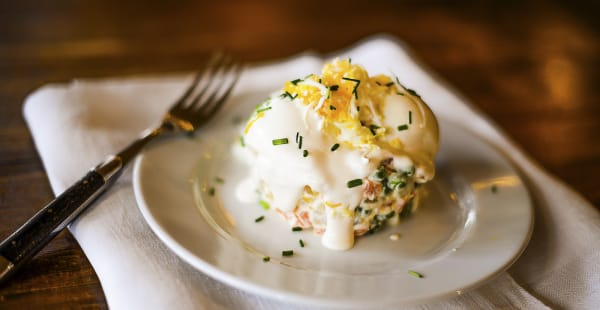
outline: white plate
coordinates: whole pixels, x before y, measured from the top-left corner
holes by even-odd
[[[213,277],[238,288],[285,301],[312,305],[354,307],[358,308],[420,303],[461,293],[485,282],[510,266],[525,248],[532,230],[533,211],[527,191],[517,173],[498,151],[482,141],[479,136],[441,119],[441,149],[437,162],[437,176],[428,186],[428,193],[418,212],[398,225],[359,239],[352,250],[339,252],[325,249],[310,231],[293,232],[273,210],[265,211],[256,203],[239,202],[235,194],[238,183],[244,178],[247,169],[232,157],[232,147],[238,137],[236,129],[229,119],[222,119],[203,131],[198,138],[183,138],[163,141],[150,148],[137,160],[134,170],[134,190],[139,207],[150,227],[165,244],[189,264]],[[294,249],[293,257],[282,257],[281,250]],[[409,269],[422,273],[423,279],[410,276]],[[392,241],[389,237],[393,233],[400,233],[400,240]],[[263,222],[255,223],[255,218],[265,215]],[[263,262],[263,256],[271,256],[270,262]],[[306,247],[300,247],[298,239],[303,239]],[[211,188],[215,189],[214,196],[209,194]],[[219,183],[215,178],[222,178],[225,182]]]

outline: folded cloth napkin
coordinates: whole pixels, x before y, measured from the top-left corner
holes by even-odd
[[[518,147],[489,119],[412,56],[405,45],[394,38],[382,35],[369,38],[332,56],[350,57],[370,70],[396,72],[404,83],[419,91],[436,114],[451,120],[470,120],[462,123],[478,133],[507,157],[517,168],[531,194],[535,209],[535,228],[529,245],[523,254],[511,268],[483,286],[446,300],[415,307],[420,308],[510,308],[539,309],[549,308],[600,309],[600,215],[589,203],[563,183],[547,173]],[[146,309],[253,308],[276,309],[302,308],[302,305],[289,305],[284,301],[253,295],[225,285],[196,270],[181,260],[164,246],[145,223],[136,205],[131,180],[131,173],[128,169],[112,189],[76,220],[69,228],[83,249],[98,275],[109,306],[114,309]],[[189,77],[185,75],[76,81],[66,85],[47,85],[31,94],[25,102],[24,113],[54,192],[58,194],[83,175],[88,169],[125,145],[146,128],[156,124],[162,114],[187,85]],[[324,57],[307,53],[286,60],[248,67],[235,90],[268,94],[281,87],[282,82],[307,73],[320,71]]]

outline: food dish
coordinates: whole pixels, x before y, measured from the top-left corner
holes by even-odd
[[[308,229],[321,236],[321,242],[327,249],[348,250],[354,245],[354,237],[375,232],[388,223],[396,224],[416,210],[424,189],[422,185],[434,178],[434,160],[439,144],[439,134],[437,121],[431,110],[415,91],[402,85],[399,80],[382,74],[370,76],[363,67],[349,59],[335,59],[325,64],[320,74],[316,73],[286,82],[282,90],[275,92],[252,112],[241,133],[240,158],[248,163],[247,169],[251,171],[248,182],[241,183],[258,191],[263,206],[270,206],[296,230]]]
[[[490,279],[508,267],[522,252],[531,234],[533,214],[528,193],[517,173],[498,151],[484,142],[475,134],[445,119],[440,119],[441,142],[436,179],[428,184],[429,193],[418,215],[400,225],[359,240],[352,251],[337,252],[324,249],[310,232],[291,232],[287,225],[265,213],[257,204],[240,202],[233,193],[237,189],[235,180],[243,179],[245,172],[230,156],[230,141],[238,136],[236,129],[228,119],[215,120],[214,126],[208,127],[197,140],[183,138],[165,141],[150,148],[137,160],[134,169],[134,187],[136,199],[144,217],[155,234],[172,250],[185,261],[214,278],[244,290],[288,302],[331,307],[385,307],[425,302],[461,293]],[[282,256],[281,251],[288,249],[296,250],[293,257]],[[410,271],[418,272],[423,278],[414,277]],[[258,223],[253,220],[262,215],[266,217]],[[305,242],[305,247],[299,246],[299,238]],[[400,237],[395,241],[389,239],[395,234]],[[271,258],[269,262],[263,262],[264,255]]]

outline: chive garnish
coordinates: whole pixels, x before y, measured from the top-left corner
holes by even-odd
[[[335,143],[331,148],[330,150],[332,151],[332,152],[337,150],[340,146],[339,143]]]
[[[412,124],[412,111],[409,111],[409,124]]]
[[[382,84],[378,81],[374,82],[379,86],[382,86]]]
[[[259,109],[258,108],[256,112],[258,113],[266,111],[272,109],[272,107],[270,106],[266,106],[268,107],[264,107]]]
[[[279,96],[282,98],[288,97],[293,100],[294,99],[299,95],[297,94],[293,95],[287,91],[286,91]]]
[[[272,142],[273,145],[281,145],[288,144],[288,138],[279,138],[277,139],[273,139]]]
[[[265,217],[261,215],[261,216],[255,219],[256,224],[257,223],[263,220],[264,218]]]
[[[406,124],[404,124],[397,127],[398,132],[399,131],[403,131],[408,129],[408,125]]]
[[[404,93],[400,92],[395,93],[398,95],[404,96]]]
[[[264,210],[269,210],[270,208],[270,207],[269,203],[263,200],[261,200],[260,199],[259,204]]]
[[[304,150],[303,153],[303,157],[307,157],[309,153],[307,150]]]
[[[292,80],[291,83],[294,85],[296,85],[300,82],[304,80],[301,79],[294,79],[296,80]]]
[[[390,82],[385,84],[386,87],[390,87],[390,86],[394,85],[394,82]]]
[[[282,256],[293,256],[294,253],[293,250],[283,250],[282,252]]]
[[[332,91],[337,91],[339,89],[339,85],[332,85],[328,88]]]
[[[210,196],[214,196],[215,192],[215,188],[214,187],[210,187],[212,188],[209,188],[208,193]]]
[[[363,180],[361,179],[355,179],[347,182],[347,187],[350,188],[351,188],[362,185],[363,184]]]
[[[351,81],[356,83],[353,89],[352,93],[355,97],[355,99],[358,99],[358,96],[357,89],[360,84],[361,81],[357,79],[350,78],[344,77],[341,78],[344,80],[346,80]]]
[[[351,65],[352,62],[352,58],[349,58],[348,60]]]
[[[330,107],[330,110],[336,110],[336,107],[332,105],[330,105],[329,109]]]
[[[270,261],[270,257],[268,256],[264,256],[263,258],[263,262],[269,262]]]
[[[375,131],[379,128],[380,128],[379,126],[372,124],[373,125],[369,125],[369,130],[371,131],[372,135],[374,135],[375,136],[377,132]]]
[[[293,228],[292,226],[292,231],[296,232],[304,230],[301,228],[303,227],[298,226],[294,226]]]
[[[405,88],[407,92],[414,96],[419,97],[420,99],[420,95],[415,91],[409,88]]]
[[[421,273],[411,270],[410,271],[409,269],[408,274],[417,278],[422,278],[424,277]]]
[[[299,239],[299,241],[300,247],[304,247],[305,245],[303,240],[301,239]]]
[[[299,132],[297,132],[295,138],[296,143],[298,143],[299,136]]]
[[[299,136],[298,147],[300,150],[302,147],[303,137],[301,136]]]
[[[240,143],[242,147],[245,147],[245,141],[243,136],[240,136]]]

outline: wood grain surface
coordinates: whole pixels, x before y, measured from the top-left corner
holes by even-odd
[[[45,172],[22,116],[22,104],[27,94],[47,83],[68,81],[75,78],[106,77],[193,70],[215,48],[229,49],[250,63],[290,56],[308,49],[327,52],[345,47],[367,36],[378,33],[392,34],[404,40],[428,66],[449,82],[495,121],[542,166],[578,191],[599,209],[600,199],[597,177],[600,173],[600,38],[599,7],[591,1],[533,2],[514,1],[480,2],[476,5],[422,1],[162,1],[57,0],[53,1],[0,1],[0,238],[4,238],[53,197]],[[107,308],[103,292],[95,273],[77,243],[68,232],[64,232],[7,284],[0,287],[0,308],[62,309],[67,308]]]

